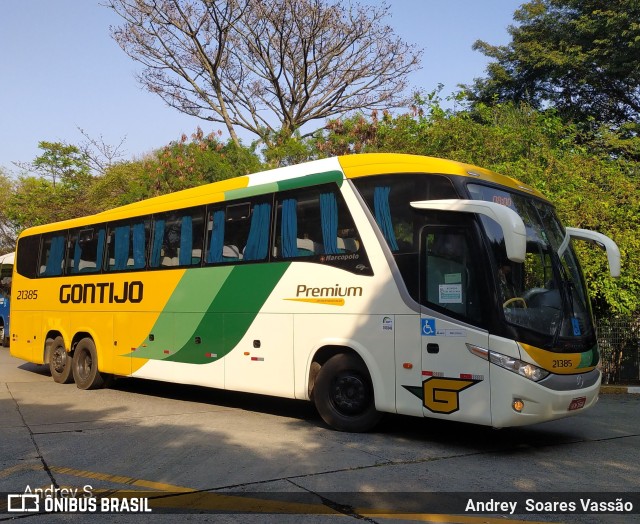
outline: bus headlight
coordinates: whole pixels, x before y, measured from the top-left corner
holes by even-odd
[[[489,361],[503,368],[518,374],[532,381],[537,382],[543,379],[549,375],[549,372],[543,369],[529,363],[521,361],[521,360],[491,351],[489,353]]]
[[[485,360],[489,360],[490,362],[510,371],[520,375],[535,382],[542,380],[550,374],[549,372],[532,364],[520,360],[516,358],[507,356],[503,354],[488,350],[479,346],[467,343],[466,346],[471,353]]]

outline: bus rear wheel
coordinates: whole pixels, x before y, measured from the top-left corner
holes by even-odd
[[[72,357],[68,354],[64,345],[64,339],[60,336],[58,336],[50,342],[50,348],[48,353],[49,357],[49,367],[52,378],[57,383],[66,384],[73,381],[72,366]]]
[[[73,368],[73,377],[78,388],[84,390],[102,388],[105,384],[105,379],[102,374],[98,371],[98,362],[96,349],[93,340],[89,338],[83,338],[78,343],[74,352],[72,370]]]
[[[364,432],[373,428],[382,416],[375,408],[373,389],[369,373],[364,363],[357,357],[347,354],[337,354],[330,358],[321,368],[317,376],[313,392],[313,398],[316,408],[325,422],[336,430],[350,432]]]

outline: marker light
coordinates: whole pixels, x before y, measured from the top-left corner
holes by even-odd
[[[512,405],[512,407],[516,412],[521,413],[524,408],[524,402],[520,399],[514,399]]]

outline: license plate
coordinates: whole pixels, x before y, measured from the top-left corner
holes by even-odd
[[[584,407],[586,402],[586,397],[577,397],[579,398],[574,398],[571,402],[568,408],[568,412],[569,411],[580,409]]]

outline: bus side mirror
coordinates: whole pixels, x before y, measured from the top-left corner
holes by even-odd
[[[504,237],[507,256],[512,262],[523,263],[526,257],[526,230],[523,220],[515,211],[501,204],[479,200],[446,199],[444,200],[436,200],[413,202],[409,203],[414,209],[439,210],[480,214],[488,217],[500,224]]]
[[[618,278],[621,273],[621,255],[617,244],[610,238],[603,234],[594,231],[576,228],[566,227],[566,236],[558,251],[559,257],[563,254],[567,247],[571,238],[583,240],[591,241],[606,251],[611,277]]]

